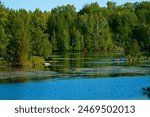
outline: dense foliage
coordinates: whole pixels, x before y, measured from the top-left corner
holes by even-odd
[[[126,3],[123,5],[118,6],[113,2],[107,2],[107,7],[100,7],[98,3],[86,4],[78,13],[73,5],[69,5],[57,7],[48,12],[48,11],[43,12],[38,9],[32,12],[23,9],[17,10],[7,9],[0,1],[0,58],[4,58],[15,65],[20,65],[22,66],[28,64],[29,60],[34,56],[41,57],[45,59],[49,58],[52,52],[57,51],[103,51],[124,52],[128,55],[133,56],[139,56],[139,51],[143,51],[150,52],[150,2],[144,1],[139,3]]]

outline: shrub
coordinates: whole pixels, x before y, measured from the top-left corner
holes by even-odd
[[[32,66],[39,66],[43,65],[45,61],[44,58],[37,56],[32,56],[30,60]]]
[[[125,50],[126,60],[131,61],[138,61],[142,59],[142,54],[141,56],[140,48],[137,41],[136,40],[132,40],[134,41],[131,41],[128,45]]]

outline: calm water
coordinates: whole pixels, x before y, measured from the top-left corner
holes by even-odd
[[[144,88],[150,87],[150,60],[145,60],[140,63],[132,64],[134,63],[126,63],[124,60],[124,55],[120,54],[113,54],[91,53],[54,53],[50,61],[51,67],[47,67],[27,69],[0,69],[0,99],[66,99],[125,99],[149,99],[147,95],[148,94],[143,91],[143,87]]]

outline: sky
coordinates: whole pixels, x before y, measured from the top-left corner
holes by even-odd
[[[4,3],[5,6],[13,9],[17,9],[17,10],[22,8],[27,10],[31,10],[33,11],[37,8],[41,9],[43,11],[49,11],[53,8],[57,7],[58,6],[69,4],[73,4],[76,8],[77,12],[78,11],[87,3],[89,4],[93,2],[98,2],[101,7],[106,6],[107,0],[0,0],[3,4]],[[117,5],[119,5],[123,4],[127,2],[139,2],[144,0],[113,0],[113,1],[117,3]],[[110,1],[112,1],[110,0],[108,0]]]

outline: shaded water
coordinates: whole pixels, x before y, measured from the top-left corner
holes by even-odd
[[[148,60],[143,61],[140,63],[125,63],[124,55],[117,53],[118,54],[94,53],[77,53],[54,53],[50,61],[51,65],[50,67],[46,67],[35,69],[4,69],[0,71],[0,99],[149,99],[145,94],[142,89],[150,86],[150,61]]]

